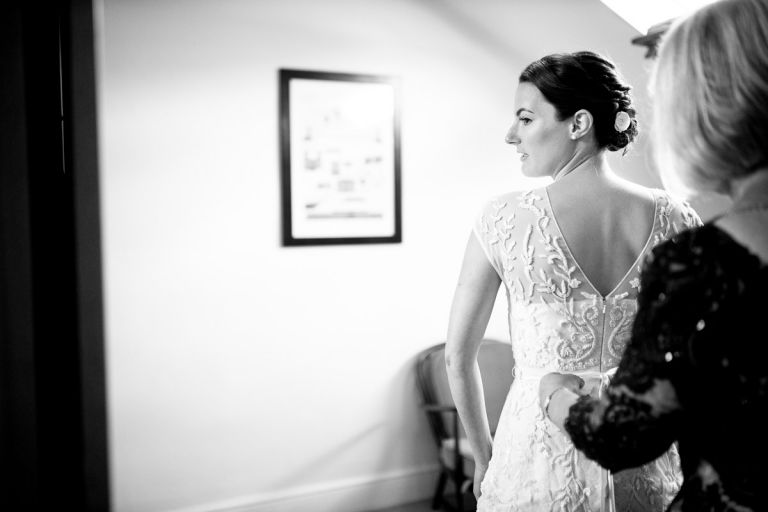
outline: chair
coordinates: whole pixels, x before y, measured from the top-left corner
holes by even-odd
[[[445,343],[440,343],[423,350],[416,358],[417,381],[422,400],[422,408],[426,414],[432,434],[437,445],[441,470],[432,502],[432,509],[443,507],[463,512],[465,502],[464,495],[472,489],[474,474],[474,461],[469,444],[462,427],[450,392],[445,365]],[[478,355],[478,362],[483,383],[488,420],[493,435],[496,430],[501,412],[513,378],[514,361],[510,344],[499,341],[485,339],[481,344]],[[457,507],[452,507],[444,498],[445,485],[449,479],[453,484]]]

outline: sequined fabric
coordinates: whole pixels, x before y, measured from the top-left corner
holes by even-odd
[[[601,400],[583,398],[571,408],[566,427],[577,447],[608,468],[619,470],[650,461],[678,442],[685,482],[669,511],[768,511],[768,343],[766,331],[768,267],[713,223],[705,226],[684,232],[654,249],[642,275],[637,318],[626,353],[610,386]]]
[[[655,209],[653,226],[642,252],[623,278],[609,294],[603,297],[589,281],[568,249],[551,208],[545,187],[521,193],[509,194],[489,201],[476,221],[474,232],[488,259],[501,278],[507,295],[510,338],[515,360],[515,378],[506,401],[495,437],[489,469],[482,484],[477,510],[487,512],[536,511],[629,511],[660,512],[667,506],[679,488],[681,475],[675,446],[662,452],[645,466],[612,476],[576,449],[568,437],[543,416],[538,404],[538,381],[549,370],[581,374],[596,394],[620,361],[629,340],[636,311],[642,263],[653,247],[675,234],[698,224],[698,217],[687,205],[675,201],[663,191],[654,191]]]

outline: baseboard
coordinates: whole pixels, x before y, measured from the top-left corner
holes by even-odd
[[[430,498],[434,491],[439,471],[439,465],[430,465],[421,467],[329,482],[316,485],[297,487],[274,492],[236,498],[230,500],[177,509],[170,512],[361,512],[365,512],[418,501]]]

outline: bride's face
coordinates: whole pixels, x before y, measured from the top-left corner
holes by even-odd
[[[569,134],[570,119],[558,120],[556,108],[550,104],[536,86],[527,82],[521,82],[516,90],[514,103],[515,119],[506,136],[506,141],[517,147],[517,152],[521,154],[522,171],[525,176],[534,177],[553,176],[569,161],[574,152],[575,144]]]

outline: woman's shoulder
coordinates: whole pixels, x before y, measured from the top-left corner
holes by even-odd
[[[734,353],[753,343],[753,338],[742,333],[757,332],[768,301],[763,291],[768,285],[768,267],[756,256],[711,221],[702,226],[680,233],[655,248],[642,274],[639,301],[644,312],[644,321],[636,323],[636,329],[647,329],[646,333],[659,343],[682,343],[679,350],[684,353],[693,347],[698,353],[696,358],[701,364],[704,360],[701,356],[710,348],[720,346],[724,335],[735,335],[724,350]],[[660,336],[656,328],[667,331],[664,336]],[[760,356],[761,366],[766,358]]]
[[[741,279],[751,277],[765,279],[767,268],[757,256],[712,222],[681,231],[655,247],[646,262],[649,273],[660,275],[665,279],[677,277],[685,279],[701,274]]]
[[[654,248],[646,260],[641,275],[638,300],[642,308],[647,314],[665,321],[674,318],[677,325],[695,326],[703,314],[716,308],[724,310],[726,306],[740,308],[758,306],[764,308],[767,301],[763,292],[768,283],[768,267],[762,265],[759,259],[740,245],[711,222],[702,226],[681,232]],[[672,317],[665,316],[667,311],[673,312]]]
[[[707,223],[678,232],[662,243],[653,248],[652,254],[657,261],[659,256],[682,260],[689,259],[699,261],[704,258],[715,257],[717,251],[720,246],[728,243],[728,239],[723,237],[724,233],[712,223]]]

